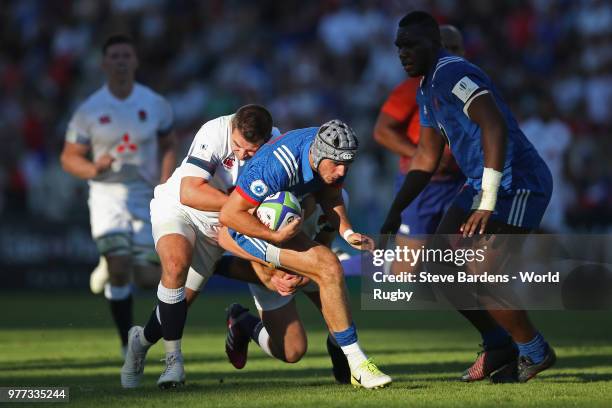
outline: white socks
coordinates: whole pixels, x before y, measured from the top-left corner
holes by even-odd
[[[176,353],[180,353],[181,351],[181,341],[180,339],[178,340],[165,340],[163,341],[166,354]]]
[[[257,339],[257,343],[264,352],[271,357],[276,358],[272,353],[269,344],[270,336],[264,326],[260,331]]]
[[[349,365],[352,372],[361,364],[367,359],[367,357],[362,350],[357,342],[356,342],[346,346],[341,346],[341,348],[348,360]]]

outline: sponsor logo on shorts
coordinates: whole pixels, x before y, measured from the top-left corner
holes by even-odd
[[[250,188],[251,192],[257,196],[263,196],[268,192],[268,188],[266,184],[260,179],[254,181],[250,184]]]

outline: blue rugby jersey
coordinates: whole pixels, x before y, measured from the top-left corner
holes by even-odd
[[[311,169],[309,161],[309,151],[319,127],[311,127],[291,131],[272,139],[258,150],[254,157],[249,160],[239,177],[236,186],[236,190],[244,198],[256,206],[269,195],[282,191],[289,191],[298,197],[320,190],[325,184],[318,174]]]
[[[533,177],[526,177],[530,172],[548,172],[546,165],[520,129],[517,122],[490,79],[480,68],[460,57],[454,56],[442,51],[436,64],[422,80],[417,96],[420,115],[420,122],[422,126],[434,128],[445,137],[459,166],[468,179],[466,183],[477,190],[481,190],[481,181],[484,164],[484,158],[481,140],[481,131],[478,125],[468,117],[468,107],[477,96],[487,92],[492,95],[507,125],[507,140],[506,153],[500,190],[500,194],[508,194],[519,188],[535,191],[549,190],[550,186],[536,185],[530,181]]]

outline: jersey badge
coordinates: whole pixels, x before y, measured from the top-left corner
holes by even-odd
[[[104,115],[99,117],[99,123],[102,124],[109,124],[111,121],[111,119],[109,115]]]
[[[250,189],[252,193],[259,197],[264,196],[268,192],[268,188],[266,184],[260,179],[253,181],[250,185]]]
[[[138,111],[138,115],[139,119],[141,122],[145,122],[147,119],[147,112],[143,109],[142,109]]]
[[[225,168],[229,170],[230,170],[233,168],[235,161],[234,157],[226,157],[223,161],[222,163]]]

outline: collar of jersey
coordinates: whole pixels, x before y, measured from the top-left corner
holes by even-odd
[[[107,97],[111,102],[119,104],[129,103],[134,97],[136,93],[137,84],[135,81],[133,86],[132,91],[128,97],[124,99],[120,99],[115,96],[110,90],[107,83],[104,84],[104,90],[107,96]]]
[[[441,49],[438,53],[436,62],[433,65],[428,72],[424,78],[423,83],[424,84],[428,83],[430,81],[438,63],[441,58],[453,55],[449,53],[443,49]]]
[[[306,147],[302,152],[301,156],[302,164],[302,172],[304,184],[308,182],[314,178],[314,175],[312,169],[310,165],[309,156],[310,146],[313,144],[311,143],[306,146]]]

